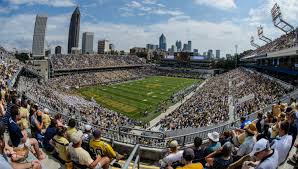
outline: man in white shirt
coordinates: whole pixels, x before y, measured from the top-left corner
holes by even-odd
[[[104,169],[108,169],[110,161],[108,157],[103,157],[102,159],[99,155],[95,160],[93,160],[88,152],[81,147],[82,141],[83,132],[79,130],[71,135],[71,139],[72,143],[70,144],[68,149],[71,160],[76,164],[82,165],[92,169],[99,169],[103,168]]]
[[[161,167],[166,167],[167,165],[171,165],[175,162],[181,163],[182,161],[182,159],[183,151],[178,151],[178,142],[175,140],[174,140],[169,143],[169,145],[170,151],[168,155],[161,160],[160,159],[160,163]]]
[[[281,165],[286,159],[289,152],[291,148],[292,140],[293,139],[292,136],[287,134],[287,133],[289,129],[289,123],[286,121],[285,121],[280,124],[280,126],[279,135],[280,139],[275,141],[272,147],[274,150],[278,151],[278,156],[279,156],[278,160],[278,164]]]

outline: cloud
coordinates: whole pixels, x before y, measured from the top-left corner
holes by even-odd
[[[175,16],[184,15],[184,12],[183,12],[178,9],[172,9],[166,8],[166,6],[160,3],[157,3],[157,0],[144,0],[140,2],[135,1],[131,1],[131,2],[125,4],[125,6],[120,8],[119,10],[122,11],[121,16],[127,17],[136,16],[145,16],[146,14],[155,15],[162,15]]]
[[[196,4],[208,6],[220,9],[225,10],[233,9],[237,7],[235,1],[236,0],[194,0]]]
[[[68,7],[75,6],[75,4],[74,0],[7,0],[9,4],[14,5],[22,5],[26,4],[35,5],[35,4],[46,5],[57,7]]]

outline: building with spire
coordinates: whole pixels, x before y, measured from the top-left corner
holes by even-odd
[[[164,34],[162,34],[159,39],[159,48],[162,50],[166,51],[167,49],[166,36],[165,38]]]
[[[79,40],[80,26],[80,14],[79,7],[77,7],[73,13],[71,19],[69,28],[68,45],[68,53],[70,54],[73,47],[76,48],[78,48],[79,44]]]

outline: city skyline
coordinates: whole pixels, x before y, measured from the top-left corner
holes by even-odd
[[[220,2],[200,0],[188,0],[182,3],[177,0],[170,1],[160,0],[122,0],[118,1],[112,0],[91,0],[87,2],[80,0],[76,2],[71,0],[60,1],[52,0],[41,1],[33,0],[24,0],[20,1],[10,0],[0,1],[0,21],[4,23],[0,32],[0,45],[10,49],[14,48],[31,50],[32,39],[35,16],[40,13],[44,13],[48,14],[48,25],[46,37],[46,43],[52,48],[52,53],[55,46],[60,45],[64,53],[67,51],[68,30],[71,14],[78,4],[81,10],[81,25],[80,36],[83,32],[95,32],[94,43],[95,45],[99,39],[108,39],[114,42],[118,50],[123,50],[127,51],[134,46],[146,46],[146,44],[157,44],[159,36],[163,33],[167,36],[167,45],[175,44],[176,40],[180,40],[184,42],[188,40],[192,40],[192,47],[198,49],[200,53],[209,49],[221,49],[222,56],[228,53],[235,53],[234,45],[239,44],[238,53],[252,48],[249,43],[249,39],[252,35],[256,36],[256,27],[263,22],[264,31],[270,38],[275,39],[283,33],[274,28],[271,22],[270,9],[274,3],[273,0],[269,0],[254,2],[250,2],[230,0],[224,0]],[[274,2],[278,2],[283,12],[283,17],[293,25],[298,25],[295,19],[298,14],[298,5],[296,1],[290,0],[285,2],[281,0],[275,0]],[[260,45],[265,44],[256,38],[256,42]],[[82,40],[81,35],[78,46],[81,46]],[[94,44],[94,52],[97,48]]]

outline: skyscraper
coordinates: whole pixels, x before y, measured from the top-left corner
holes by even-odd
[[[165,38],[164,34],[162,34],[159,39],[159,48],[165,51],[167,50],[166,36]]]
[[[45,46],[44,48],[45,42],[45,36],[47,21],[47,16],[45,16],[37,15],[36,18],[34,30],[33,39],[32,50],[32,54],[33,58],[40,58],[45,56]]]
[[[55,52],[56,56],[57,54],[61,54],[62,48],[61,46],[56,46],[55,48]]]
[[[181,52],[182,48],[182,42],[180,41],[176,41],[176,47],[178,52]]]
[[[213,57],[213,50],[211,49],[209,49],[207,54],[207,58],[210,59]]]
[[[188,50],[188,44],[183,44],[183,49],[182,50],[183,52],[187,52]]]
[[[93,45],[94,33],[92,32],[85,32],[83,33],[82,42],[82,53],[85,54],[93,54]]]
[[[80,14],[79,7],[77,7],[73,13],[71,19],[69,28],[68,45],[68,51],[69,55],[71,53],[71,49],[74,47],[76,47],[77,48],[79,44],[79,40],[80,26]]]
[[[188,52],[191,52],[192,50],[192,41],[188,41]]]
[[[220,50],[216,50],[216,58],[219,59],[220,57]]]
[[[110,51],[109,41],[105,39],[101,40],[99,40],[98,43],[98,54],[102,54],[106,53]]]

